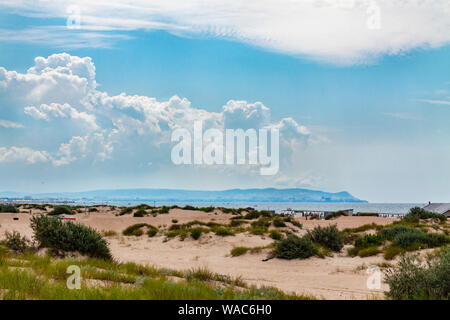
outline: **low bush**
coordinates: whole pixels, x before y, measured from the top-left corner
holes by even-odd
[[[14,205],[10,204],[0,204],[0,212],[5,213],[19,213],[19,212],[18,208]]]
[[[276,217],[278,218],[274,218],[273,221],[273,225],[276,227],[286,227],[286,225],[284,221],[280,218]]]
[[[438,234],[434,233],[429,234],[419,230],[415,230],[419,232],[410,232],[402,233],[398,235],[393,239],[392,244],[399,247],[406,249],[413,247],[420,248],[429,248],[441,246],[448,243],[448,237],[442,234]]]
[[[283,237],[281,232],[277,230],[271,230],[270,233],[270,237],[275,240],[281,240],[282,238]]]
[[[255,235],[263,235],[268,232],[268,229],[263,227],[259,227],[251,226],[253,227],[249,228],[249,232]]]
[[[166,206],[162,206],[158,211],[159,214],[168,214],[170,209],[170,208]]]
[[[123,235],[128,236],[139,236],[143,235],[144,232],[143,232],[142,228],[149,226],[148,224],[144,223],[137,223],[139,224],[135,224],[128,227],[122,232]]]
[[[380,251],[377,247],[369,247],[365,248],[358,250],[358,256],[361,257],[366,257],[376,255],[380,253],[381,253],[381,249]]]
[[[126,207],[122,209],[121,210],[119,213],[119,215],[131,214],[133,212],[133,208],[131,207]]]
[[[32,248],[32,244],[30,240],[24,236],[20,236],[22,235],[18,232],[16,231],[11,232],[7,231],[5,233],[5,239],[3,243],[7,248],[17,253],[24,253],[28,250]]]
[[[415,208],[411,208],[408,214],[404,216],[403,220],[409,222],[419,222],[419,219],[438,219],[441,221],[446,221],[446,218],[447,219],[445,215],[432,212],[431,212],[419,207],[413,207]]]
[[[389,246],[384,250],[384,254],[383,255],[386,260],[391,260],[395,258],[396,256],[405,252],[406,251],[402,248],[394,246]]]
[[[52,216],[57,215],[61,215],[65,214],[66,215],[70,215],[74,214],[72,208],[68,206],[55,206],[53,210],[47,214]]]
[[[233,231],[227,228],[221,227],[217,227],[219,228],[214,228],[213,231],[216,235],[221,236],[229,236],[234,235]]]
[[[39,247],[48,248],[53,252],[59,254],[69,252],[78,252],[87,256],[110,260],[112,257],[106,241],[100,235],[97,231],[89,227],[71,222],[71,221],[64,222],[60,220],[45,216],[35,216],[31,218],[31,227],[34,233],[34,238],[37,242]]]
[[[402,225],[393,225],[395,226],[387,227],[385,228],[380,231],[380,234],[383,238],[384,239],[392,241],[395,238],[400,234],[405,233],[412,233],[410,234],[422,233],[422,231],[406,226]]]
[[[311,240],[324,246],[328,248],[333,251],[338,252],[343,248],[343,239],[335,224],[331,226],[323,227],[318,226],[311,231],[308,231],[308,235],[311,239]]]
[[[450,277],[449,273],[450,267],[450,248],[448,247],[442,250],[438,258],[425,264],[419,255],[407,255],[402,257],[397,266],[389,268],[385,271],[385,276],[384,280],[389,286],[389,291],[385,293],[387,297],[395,300],[414,299],[448,300],[450,297]]]
[[[271,220],[267,218],[261,217],[263,218],[260,218],[256,221],[251,223],[251,225],[252,227],[267,228],[271,225]]]
[[[248,220],[251,220],[256,219],[260,217],[260,213],[257,211],[251,211],[249,212],[241,218]]]
[[[155,227],[153,226],[149,226],[149,228],[147,232],[146,233],[149,237],[153,237],[157,234],[159,230]]]
[[[99,210],[95,207],[90,207],[88,210],[88,212],[98,212]]]
[[[175,224],[179,222],[177,221],[179,220],[175,219],[170,220],[173,222],[171,223],[175,223]]]
[[[242,255],[246,253],[250,250],[250,248],[244,247],[236,247],[231,250],[231,256],[234,257]]]
[[[367,248],[375,246],[375,247],[381,245],[383,242],[383,238],[379,235],[365,235],[359,237],[355,239],[355,247],[360,248],[360,249]]]
[[[190,230],[190,234],[191,236],[194,240],[198,240],[201,236],[203,232],[207,231],[208,230],[200,227],[198,227]]]
[[[135,213],[134,211],[133,217],[143,217],[147,215],[147,212],[143,209],[138,209]]]
[[[317,254],[318,250],[314,244],[308,236],[301,237],[301,238],[294,235],[289,235],[288,237],[280,241],[277,245],[275,252],[277,258],[284,259],[305,259]]]

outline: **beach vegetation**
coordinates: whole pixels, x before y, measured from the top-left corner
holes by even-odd
[[[422,257],[417,254],[403,255],[397,265],[386,269],[384,280],[389,286],[389,290],[385,293],[387,297],[396,300],[416,300],[414,299],[447,300],[450,298],[450,278],[449,274],[450,266],[450,247],[445,247],[436,258],[428,262],[424,262]]]
[[[278,242],[275,250],[275,254],[277,258],[290,260],[293,259],[305,259],[315,255],[318,253],[318,248],[314,244],[309,236],[298,237],[294,235],[288,235],[286,238]]]
[[[328,248],[333,251],[338,252],[343,248],[344,244],[342,236],[338,230],[336,225],[332,225],[325,227],[315,227],[312,231],[308,231],[308,237],[314,242],[324,246]]]
[[[0,212],[5,213],[19,213],[18,207],[12,204],[0,204]]]
[[[63,205],[59,206],[55,206],[52,211],[47,214],[53,216],[60,215],[73,215],[74,213],[71,207]]]
[[[271,230],[269,233],[270,237],[275,240],[281,240],[283,237],[282,233],[280,231],[276,230]]]
[[[30,224],[34,234],[34,239],[40,248],[46,248],[50,249],[52,253],[62,256],[70,252],[79,252],[80,254],[103,259],[110,260],[112,257],[107,243],[95,229],[68,221],[64,222],[60,220],[45,216],[31,217]]]

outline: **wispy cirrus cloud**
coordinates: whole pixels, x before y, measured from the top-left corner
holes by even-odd
[[[386,116],[403,120],[422,120],[422,118],[418,116],[406,113],[382,113]]]
[[[0,118],[0,127],[9,128],[22,128],[25,127],[21,124],[16,122],[5,120],[1,120]]]
[[[430,104],[439,105],[450,105],[450,101],[445,100],[441,100],[425,99],[417,99],[417,101],[418,101]]]
[[[28,0],[16,1],[4,0],[0,5],[4,10],[17,14],[35,17],[73,19],[80,22],[81,33],[73,34],[77,42],[67,36],[69,31],[52,27],[53,35],[48,34],[32,39],[33,30],[26,30],[8,36],[9,41],[44,41],[50,37],[56,37],[56,44],[71,46],[108,46],[108,42],[113,42],[117,31],[132,30],[165,30],[179,36],[217,38],[246,43],[286,54],[339,64],[352,64],[369,63],[384,55],[396,55],[416,49],[425,49],[441,47],[450,43],[450,12],[448,0],[345,0],[338,1],[326,0],[319,1],[305,0],[250,0],[244,1],[206,0],[154,0],[150,1],[138,0],[125,3],[117,0],[106,1],[71,0],[69,4],[59,1],[40,1]],[[98,36],[102,41],[90,41]],[[45,30],[41,30],[37,33],[45,34]],[[109,30],[110,34],[104,34],[105,30]],[[4,35],[3,41],[8,41]]]

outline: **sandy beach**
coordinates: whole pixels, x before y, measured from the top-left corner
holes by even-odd
[[[99,212],[82,213],[75,216],[77,222],[94,228],[100,231],[116,231],[116,235],[107,237],[114,258],[122,263],[130,261],[178,270],[183,270],[199,267],[205,267],[217,273],[233,276],[241,276],[244,281],[251,284],[273,286],[288,292],[310,295],[326,299],[365,299],[382,298],[387,287],[383,284],[381,290],[368,290],[366,283],[368,276],[366,272],[367,266],[383,262],[383,258],[379,256],[364,258],[346,256],[345,249],[331,257],[319,258],[315,257],[304,260],[292,260],[272,259],[265,262],[261,261],[268,256],[269,249],[234,257],[229,254],[232,249],[239,246],[254,247],[266,246],[274,241],[270,237],[255,235],[246,232],[226,237],[218,236],[212,233],[203,234],[198,241],[188,237],[182,241],[176,237],[169,240],[161,234],[151,238],[147,237],[123,236],[122,232],[126,227],[138,223],[147,223],[160,228],[167,228],[177,219],[179,224],[195,220],[206,222],[228,223],[233,216],[217,210],[209,213],[198,211],[171,209],[169,214],[160,214],[156,216],[135,217],[131,215],[117,216],[119,209],[112,210],[108,207],[98,207]],[[295,218],[304,225],[297,235],[304,234],[315,227],[336,224],[339,229],[352,228],[372,223],[383,225],[392,223],[394,219],[374,217],[340,217],[334,220],[306,220],[302,218]],[[6,230],[15,230],[32,239],[32,231],[29,224],[30,214],[28,209],[28,213],[14,214],[5,213],[0,215],[0,232],[1,238]],[[40,210],[33,209],[31,214],[41,214]],[[18,221],[13,220],[14,215],[20,217]]]

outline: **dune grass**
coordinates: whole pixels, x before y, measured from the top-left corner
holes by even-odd
[[[192,299],[311,299],[311,297],[286,294],[274,288],[248,286],[240,279],[214,273],[204,268],[185,271],[174,271],[166,269],[158,269],[151,266],[146,266],[133,263],[120,263],[92,258],[78,260],[71,258],[57,259],[47,256],[40,256],[31,253],[15,254],[0,245],[0,299],[7,299],[84,300],[92,300],[115,299],[123,300],[134,299],[165,299],[169,300]],[[68,276],[67,268],[72,265],[80,266],[81,274],[81,289],[68,290],[66,283]]]

